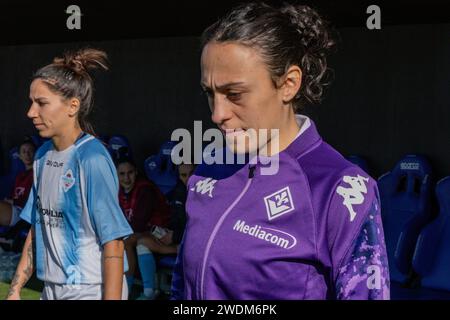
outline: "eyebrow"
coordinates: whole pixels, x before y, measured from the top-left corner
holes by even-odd
[[[243,82],[231,82],[218,86],[216,86],[217,90],[219,91],[227,89],[231,87],[246,84]],[[205,84],[201,82],[200,84],[202,88],[208,89],[212,89],[209,87]]]
[[[47,98],[45,97],[36,97],[34,100],[47,100]],[[29,98],[31,101],[32,99],[33,101],[33,97],[30,96]]]

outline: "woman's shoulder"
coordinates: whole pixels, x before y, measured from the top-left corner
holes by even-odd
[[[365,176],[369,179],[373,179],[359,167],[348,160],[340,153],[324,141],[320,146],[307,154],[297,159],[297,162],[311,184],[320,184],[327,183],[333,185],[337,184],[345,175],[360,175]]]
[[[18,181],[22,181],[26,180],[33,179],[33,169],[28,169],[26,170],[21,172],[17,174],[16,178],[16,182]]]
[[[50,139],[46,141],[36,150],[35,157],[35,159],[39,159],[49,151],[53,149],[53,143],[51,139]]]
[[[345,181],[349,179],[363,179],[367,185],[376,185],[376,181],[368,174],[359,167],[348,160],[331,146],[326,143],[322,143],[322,145],[304,156],[297,159],[299,166],[304,174],[309,186],[312,198],[316,194],[318,198],[323,194],[324,190],[328,190],[331,194],[335,193],[337,187]]]
[[[141,176],[138,176],[136,179],[135,185],[135,189],[140,190],[152,190],[154,184],[147,179]]]
[[[75,145],[77,154],[82,162],[103,161],[107,161],[112,163],[111,157],[105,145],[98,139],[91,135],[86,134],[83,138],[77,141]]]
[[[153,195],[161,193],[160,192],[157,186],[151,181],[142,176],[138,176],[136,180],[135,185],[132,192],[138,195],[143,195],[148,196],[149,194]]]

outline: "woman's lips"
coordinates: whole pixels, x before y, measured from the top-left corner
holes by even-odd
[[[243,129],[238,128],[240,129],[227,129],[223,130],[226,137],[229,138],[235,137],[243,134],[247,131]]]

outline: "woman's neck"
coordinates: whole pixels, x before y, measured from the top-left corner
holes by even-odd
[[[283,151],[292,143],[299,132],[302,124],[298,125],[296,117],[294,112],[290,112],[287,116],[285,120],[283,121],[283,125],[280,126],[278,135],[274,135],[274,137],[270,139],[269,143],[267,145],[267,151],[269,156],[272,156]],[[278,138],[278,143],[273,140]]]
[[[133,191],[134,185],[132,186],[127,188],[123,187],[123,190],[125,194],[127,194],[131,193],[132,189]]]
[[[72,130],[63,134],[56,136],[55,135],[52,139],[54,146],[57,151],[62,151],[66,149],[75,143],[75,142],[81,134],[82,132],[81,128],[77,127]]]

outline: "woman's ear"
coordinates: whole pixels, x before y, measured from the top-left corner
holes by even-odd
[[[302,80],[302,72],[300,68],[296,65],[291,65],[283,77],[283,82],[281,87],[282,91],[282,98],[284,103],[288,103],[292,101],[295,97],[300,89]]]
[[[69,101],[69,116],[72,117],[76,116],[79,111],[80,107],[80,102],[78,98],[71,98]]]

